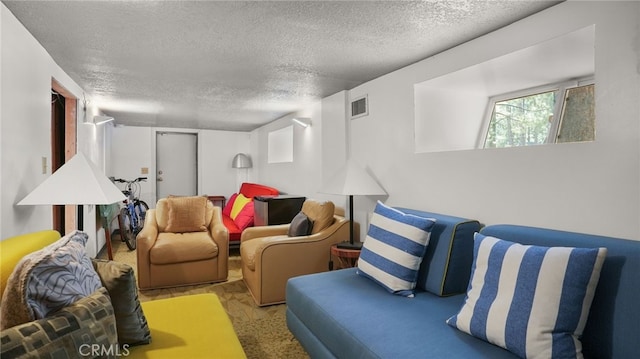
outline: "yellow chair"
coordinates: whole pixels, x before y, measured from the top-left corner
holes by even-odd
[[[140,290],[225,281],[228,276],[228,233],[222,222],[220,208],[215,206],[205,197],[171,197],[158,200],[155,210],[151,208],[147,213],[143,230],[137,235],[137,267],[138,283]]]
[[[28,254],[41,249],[61,238],[60,233],[54,230],[45,230],[16,236],[0,241],[0,298],[1,298],[7,282],[15,267],[22,258]]]

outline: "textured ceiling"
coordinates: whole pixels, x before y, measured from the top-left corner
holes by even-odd
[[[116,123],[129,125],[234,130],[251,130],[334,93],[348,89],[509,24],[558,3],[554,1],[467,1],[460,0],[415,2],[403,1],[54,1],[3,1],[7,7],[45,48],[63,70],[87,91],[87,97],[105,113],[116,118]]]

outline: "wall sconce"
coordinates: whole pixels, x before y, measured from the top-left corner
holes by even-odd
[[[297,118],[292,118],[292,121],[297,124],[303,127],[304,128],[310,127],[311,125],[311,120],[310,118],[296,117]]]
[[[109,116],[97,115],[98,116],[94,116],[93,119],[92,123],[96,125],[100,125],[109,122],[114,121],[114,118]]]
[[[247,155],[243,153],[239,153],[234,156],[234,157],[232,161],[232,168],[250,168],[252,167],[252,163],[251,158]]]

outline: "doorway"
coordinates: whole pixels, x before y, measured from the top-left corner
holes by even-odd
[[[76,113],[77,99],[54,79],[52,79],[51,90],[51,163],[52,173],[62,166],[76,154],[76,124],[77,118]],[[53,206],[53,228],[63,234],[69,233],[77,228],[76,221],[76,206],[71,205],[61,206]],[[82,221],[79,215],[78,222]]]
[[[169,132],[156,132],[156,179],[157,183],[156,188],[157,200],[171,195],[190,196],[196,196],[198,186],[197,179],[197,133]]]
[[[52,146],[51,163],[52,173],[54,172],[64,164],[64,132],[65,124],[64,120],[65,104],[65,98],[56,91],[52,89],[51,94],[51,122]],[[62,234],[65,233],[65,205],[53,205],[53,228]]]

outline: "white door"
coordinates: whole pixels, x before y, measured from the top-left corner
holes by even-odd
[[[197,134],[191,133],[165,132],[156,132],[156,153],[157,185],[156,187],[157,199],[164,198],[170,195],[192,196],[197,194]]]

